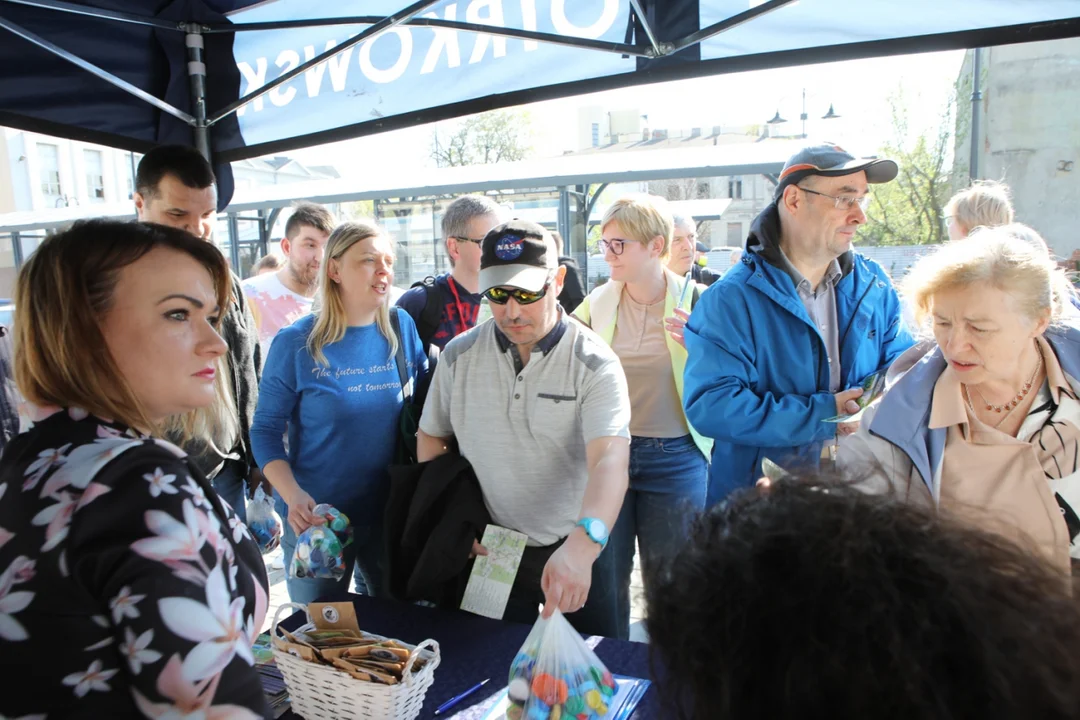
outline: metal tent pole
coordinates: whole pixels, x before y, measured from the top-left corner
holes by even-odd
[[[193,128],[194,145],[207,160],[211,161],[210,137],[207,119],[206,96],[206,66],[204,60],[204,40],[200,28],[193,24],[188,26],[185,41],[187,52],[187,71],[189,78],[192,110],[194,119]]]
[[[436,3],[440,0],[418,0],[397,13],[389,15],[348,40],[332,49],[321,54],[283,74],[273,81],[266,84],[235,101],[219,111],[208,121],[210,125],[215,124],[251,102],[309,70],[313,67],[368,39],[388,29],[401,24]]]
[[[5,29],[35,45],[87,71],[101,79],[140,99],[188,124],[194,124],[194,118],[190,115],[159,99],[130,83],[87,61],[61,48],[55,44],[0,16],[0,28]]]
[[[981,140],[982,102],[983,97],[981,87],[982,61],[982,49],[976,47],[974,51],[973,72],[973,88],[971,96],[972,113],[971,126],[970,172],[969,179],[973,182],[980,178],[980,151],[982,144]]]

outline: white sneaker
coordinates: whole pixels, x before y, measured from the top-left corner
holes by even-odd
[[[270,570],[284,570],[283,556],[279,555],[272,560],[269,566]]]

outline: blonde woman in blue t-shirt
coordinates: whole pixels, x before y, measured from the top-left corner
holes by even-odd
[[[388,467],[393,460],[403,395],[395,359],[399,342],[403,344],[409,372],[415,383],[427,373],[427,361],[412,319],[403,311],[388,306],[395,257],[392,243],[376,224],[354,221],[337,227],[327,241],[316,312],[279,331],[269,352],[260,387],[260,397],[251,433],[255,457],[277,493],[279,511],[287,521],[281,542],[288,568],[299,535],[311,525],[323,522],[312,513],[316,504],[328,503],[347,515],[354,527],[354,542],[344,549],[346,570],[356,567],[357,589],[372,596],[381,593],[382,516],[389,489]],[[352,572],[340,579],[288,578],[289,598],[305,604],[325,596],[345,594]],[[401,336],[394,334],[389,312],[397,313]],[[289,443],[287,452],[282,439],[287,426]]]

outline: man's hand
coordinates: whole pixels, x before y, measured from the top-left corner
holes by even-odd
[[[257,488],[261,486],[268,497],[272,497],[273,493],[273,487],[261,470],[257,467],[251,467],[248,478],[248,498],[253,499]]]
[[[681,346],[685,348],[684,335],[684,330],[690,314],[682,309],[676,308],[673,311],[674,315],[664,319],[665,329],[676,342]]]
[[[600,546],[594,542],[578,526],[570,535],[566,541],[549,559],[544,569],[541,581],[541,587],[545,596],[545,604],[542,614],[543,618],[549,618],[557,608],[564,614],[579,611],[587,600],[591,584],[591,576],[592,566],[599,554]]]
[[[294,532],[298,536],[311,526],[325,524],[325,518],[314,514],[313,510],[317,502],[306,492],[298,488],[296,493],[285,499],[288,509],[287,520]]]
[[[850,415],[859,412],[861,408],[854,400],[862,396],[863,392],[862,388],[854,388],[839,393],[834,396],[836,403],[837,415]]]
[[[470,560],[475,558],[478,556],[487,556],[489,553],[487,549],[478,541],[474,540],[472,548],[469,557]]]

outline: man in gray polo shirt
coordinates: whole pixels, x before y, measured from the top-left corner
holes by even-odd
[[[587,328],[565,317],[557,301],[566,269],[559,266],[554,241],[546,230],[533,223],[516,221],[494,228],[483,241],[479,290],[490,301],[493,318],[451,341],[442,354],[425,405],[418,435],[418,455],[421,463],[448,451],[453,440],[475,471],[494,523],[527,534],[529,541],[503,619],[531,624],[542,601],[546,617],[558,607],[581,632],[609,636],[617,635],[616,595],[611,553],[602,552],[622,504],[628,481],[630,403],[624,374],[615,354]]]

